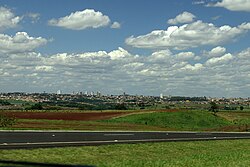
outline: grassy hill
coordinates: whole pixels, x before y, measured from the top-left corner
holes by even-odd
[[[200,130],[204,129],[213,128],[230,125],[232,124],[231,122],[218,116],[215,116],[210,113],[206,111],[182,111],[180,112],[160,112],[130,115],[123,117],[107,120],[104,121],[106,122],[123,123],[140,124],[147,125],[164,127],[171,128],[178,130]]]

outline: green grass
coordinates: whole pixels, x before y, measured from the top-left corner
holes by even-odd
[[[105,120],[105,122],[122,123],[146,124],[147,125],[164,127],[171,128],[173,128],[177,130],[201,130],[209,128],[213,128],[230,125],[232,124],[231,122],[227,120],[217,116],[215,116],[210,113],[206,111],[183,111],[181,112],[169,112],[147,113],[143,114],[131,115],[127,116],[109,120]]]
[[[46,163],[71,164],[94,165],[100,167],[145,167],[143,166],[152,167],[191,167],[195,166],[200,167],[206,166],[235,167],[235,166],[246,167],[250,165],[250,140],[237,140],[215,141],[184,142],[149,143],[145,144],[132,144],[116,145],[96,146],[78,147],[60,148],[44,149],[22,150],[0,150],[0,160],[5,160],[24,161]]]
[[[250,124],[250,112],[244,111],[237,111],[233,112],[219,112],[218,114],[219,116],[224,118],[234,123],[239,124]]]

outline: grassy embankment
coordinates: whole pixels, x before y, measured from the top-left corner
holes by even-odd
[[[250,140],[228,140],[226,141],[210,141],[188,142],[176,142],[158,143],[136,144],[113,145],[101,146],[74,147],[64,148],[41,149],[25,150],[0,150],[0,160],[27,161],[45,163],[71,164],[94,165],[100,167],[104,166],[113,167],[145,167],[143,166],[152,167],[159,167],[176,166],[180,167],[206,166],[215,166],[228,167],[243,166],[241,167],[249,166],[250,162]]]
[[[215,117],[212,113],[205,111],[185,111],[183,112],[169,112],[149,113],[145,114],[131,115],[114,119],[106,120],[103,122],[118,123],[126,123],[146,125],[162,127],[169,128],[173,130],[194,130],[198,131],[203,130],[223,130],[223,127],[232,127],[224,130],[241,131],[245,130],[241,127],[250,124],[250,112],[239,113],[233,112],[219,112]]]

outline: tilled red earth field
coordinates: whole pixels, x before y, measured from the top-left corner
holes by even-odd
[[[9,113],[4,113],[4,115],[13,117],[21,119],[38,119],[57,120],[80,120],[84,121],[97,120],[109,119],[110,118],[120,116],[128,113],[124,112],[116,112],[90,113],[72,113],[54,112],[47,112],[49,113],[43,112],[7,112]]]
[[[179,110],[171,109],[168,110],[160,110],[148,111],[144,111],[124,112],[120,112],[122,111],[116,112],[86,112],[82,113],[76,112],[67,112],[69,113],[63,112],[3,112],[4,115],[13,117],[21,119],[38,119],[57,120],[72,120],[91,121],[109,119],[114,117],[118,117],[131,114],[137,114],[151,112],[175,112]]]

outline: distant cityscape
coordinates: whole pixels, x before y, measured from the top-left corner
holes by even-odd
[[[0,104],[0,109],[22,109],[26,108],[32,104],[29,103],[38,103],[42,104],[48,109],[70,109],[74,108],[87,109],[116,109],[117,104],[122,104],[128,108],[125,109],[139,109],[152,108],[157,106],[163,108],[176,108],[177,106],[187,108],[193,108],[197,105],[204,106],[205,109],[209,103],[213,101],[220,105],[225,109],[227,108],[232,109],[241,106],[250,107],[250,98],[224,98],[201,97],[195,97],[177,96],[165,95],[161,94],[157,96],[131,95],[124,93],[120,95],[103,95],[100,91],[94,92],[87,92],[89,91],[81,92],[73,92],[70,94],[64,94],[60,89],[55,93],[30,93],[20,92],[4,93],[0,93],[0,101],[21,101],[22,105],[14,103],[14,105],[3,105],[4,103]]]

